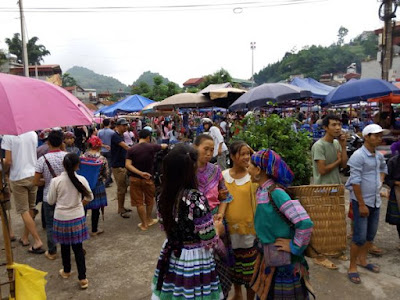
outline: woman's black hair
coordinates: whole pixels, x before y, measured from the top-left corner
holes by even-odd
[[[210,135],[206,134],[201,134],[197,136],[194,141],[194,145],[196,146],[200,146],[201,143],[205,140],[209,140],[213,141],[213,139]]]
[[[241,140],[237,140],[233,142],[232,142],[229,147],[229,152],[231,156],[234,156],[241,151],[242,147],[249,147],[247,143]],[[233,166],[233,161],[234,160],[230,159],[230,164],[232,168]]]
[[[80,165],[80,160],[78,155],[74,153],[70,153],[66,154],[63,161],[63,165],[70,179],[75,187],[83,196],[87,197],[91,194],[90,193],[75,175],[75,171],[76,167]]]
[[[197,163],[197,152],[194,148],[184,144],[178,144],[167,154],[163,160],[163,178],[161,192],[158,201],[158,209],[163,221],[163,226],[168,238],[173,231],[176,225],[174,211],[178,211],[179,203],[182,191],[186,189],[197,189],[197,183],[196,173]]]

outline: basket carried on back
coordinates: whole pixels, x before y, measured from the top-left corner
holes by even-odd
[[[339,256],[347,247],[347,240],[345,212],[344,185],[309,185],[307,186],[298,186],[290,187],[289,191],[295,198],[299,200],[309,215],[314,224],[310,245],[306,250],[305,254],[310,257],[314,257],[319,254],[323,254],[329,256]]]
[[[103,164],[101,160],[97,160],[84,158],[80,157],[80,163],[79,170],[76,172],[80,175],[84,176],[87,180],[91,189],[93,190],[96,186],[100,172],[102,165]]]

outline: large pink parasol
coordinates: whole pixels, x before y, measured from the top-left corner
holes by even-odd
[[[93,114],[90,111],[82,102],[70,93],[62,88],[47,82],[30,78],[0,73],[0,134],[18,135],[33,130],[37,130],[45,128],[78,125],[87,125],[92,123]]]

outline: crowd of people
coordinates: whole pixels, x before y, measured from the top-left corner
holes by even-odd
[[[233,287],[233,299],[308,299],[313,293],[304,252],[309,244],[314,225],[310,217],[299,201],[292,199],[287,190],[295,175],[279,154],[271,149],[252,149],[243,141],[231,139],[237,129],[246,125],[240,123],[244,115],[222,114],[204,115],[185,112],[181,117],[144,119],[134,118],[131,122],[124,118],[103,120],[101,126],[56,128],[14,136],[2,136],[1,147],[5,152],[4,171],[8,172],[11,193],[16,212],[21,216],[25,226],[19,242],[33,254],[43,254],[50,260],[57,259],[57,244],[60,244],[63,269],[58,272],[65,280],[71,276],[71,247],[75,255],[80,287],[85,290],[89,284],[86,274],[85,252],[82,243],[91,236],[98,236],[106,231],[99,227],[99,218],[108,202],[106,189],[116,184],[117,212],[124,219],[131,217],[132,211],[124,201],[129,186],[131,207],[136,209],[140,222],[137,226],[143,231],[160,222],[166,236],[152,281],[152,299],[226,299]],[[313,185],[342,184],[341,168],[350,166],[350,176],[345,185],[350,191],[350,215],[353,223],[348,279],[357,285],[362,281],[356,268],[361,267],[375,273],[380,273],[379,266],[367,262],[367,253],[382,251],[373,243],[378,227],[382,184],[391,187],[387,220],[396,226],[400,237],[400,190],[399,155],[391,158],[387,165],[383,157],[376,149],[381,143],[385,130],[377,124],[370,124],[361,131],[365,144],[348,159],[346,148],[346,137],[342,129],[343,117],[327,113],[319,124],[324,130],[324,136],[313,144],[311,149],[313,174]],[[87,177],[77,174],[80,163],[94,162],[98,168],[94,185]],[[37,231],[35,217],[40,212],[36,208],[41,201],[42,225],[47,234],[47,250]],[[327,254],[322,253],[314,259],[316,264],[329,269],[338,269]],[[161,188],[158,197],[155,184],[156,169],[162,169]],[[162,167],[157,165],[155,157],[164,150]],[[87,227],[86,217],[90,209],[91,231]],[[349,260],[343,253],[336,253],[338,259]],[[16,239],[10,225],[11,240]],[[154,205],[157,209],[157,219],[153,214]],[[246,290],[246,298],[242,293],[242,285]]]

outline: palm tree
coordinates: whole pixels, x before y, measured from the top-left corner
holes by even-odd
[[[44,45],[36,45],[36,43],[39,39],[37,36],[30,38],[27,44],[28,60],[28,64],[32,65],[36,64],[40,65],[41,62],[44,61],[43,58],[45,56],[50,55],[50,51],[48,51]],[[5,41],[9,48],[9,52],[17,56],[17,61],[22,64],[22,42],[20,38],[20,33],[15,33],[12,39],[6,37]]]

